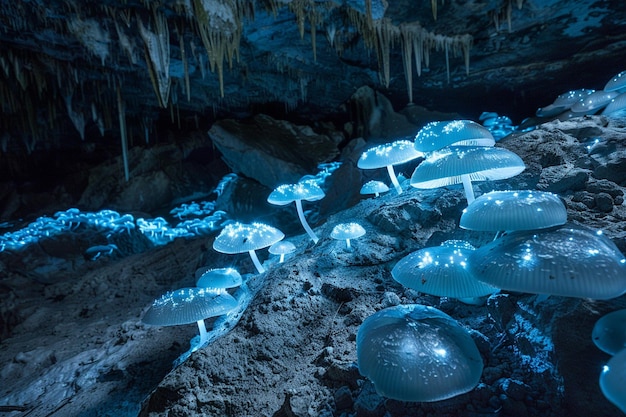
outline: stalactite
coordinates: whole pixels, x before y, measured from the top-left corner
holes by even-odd
[[[114,18],[114,24],[120,45],[127,55],[130,61],[133,65],[137,63],[137,56],[136,49],[133,42],[130,37],[127,36],[122,27],[118,23]]]
[[[407,86],[407,92],[409,99],[409,103],[413,103],[413,84],[412,65],[413,59],[412,55],[413,51],[414,37],[415,35],[413,31],[407,29],[408,25],[401,25],[400,30],[402,46],[402,55],[405,74],[405,78]]]
[[[177,27],[177,31],[179,38],[179,46],[181,53],[181,59],[183,64],[184,76],[185,89],[188,103],[191,101],[190,81],[189,74],[189,69],[187,55],[184,41],[183,30],[179,27]]]
[[[243,10],[237,1],[233,0],[226,1],[217,5],[212,2],[215,0],[193,0],[194,12],[199,33],[209,57],[209,65],[212,71],[217,70],[220,88],[220,95],[224,98],[224,89],[223,66],[225,58],[231,67],[233,58],[238,52],[242,29]],[[217,9],[220,13],[215,13]]]
[[[145,54],[151,80],[161,107],[167,107],[171,82],[169,71],[170,61],[170,53],[169,32],[166,17],[154,8],[154,22],[156,34],[145,27],[141,19],[138,19],[140,33],[145,45]]]
[[[379,20],[375,21],[375,27],[377,36],[378,46],[377,50],[378,54],[378,58],[382,82],[385,87],[389,87],[390,79],[390,50],[398,40],[400,33],[399,28],[392,23],[390,19],[384,18]]]
[[[126,124],[125,105],[122,97],[121,88],[121,83],[117,85],[117,104],[119,120],[119,125],[121,142],[124,173],[125,181],[128,182],[129,180],[129,174],[128,151],[127,131]]]
[[[72,105],[72,100],[73,92],[70,92],[63,97],[65,102],[68,115],[74,126],[78,132],[83,142],[85,138],[85,127],[86,123],[84,114],[81,112],[74,109]]]

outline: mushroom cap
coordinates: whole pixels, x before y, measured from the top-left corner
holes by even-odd
[[[547,229],[536,231],[521,231],[508,234],[475,250],[470,256],[470,267],[477,279],[505,290],[533,293],[597,299],[609,299],[622,295],[626,290],[626,261],[615,245],[608,238],[580,226],[565,225],[555,229]]]
[[[499,289],[477,280],[469,269],[468,256],[475,248],[467,242],[461,241],[446,241],[441,246],[425,248],[416,251],[401,259],[392,269],[391,274],[396,281],[409,288],[431,295],[458,298],[464,298],[481,297],[499,291]]]
[[[193,323],[206,318],[218,316],[225,314],[237,307],[238,303],[235,298],[223,290],[208,288],[200,288],[193,287],[189,288],[183,288],[166,293],[154,301],[152,305],[141,320],[148,325],[166,326],[179,325]]]
[[[292,242],[288,241],[281,240],[271,245],[268,249],[269,253],[275,255],[288,254],[292,253],[296,250],[296,246]]]
[[[469,175],[471,181],[495,180],[509,178],[518,174],[525,169],[524,163],[518,155],[503,148],[491,147],[464,147],[448,147],[434,152],[416,168],[412,175],[410,182],[412,187],[429,189],[462,183],[462,175]]]
[[[195,276],[196,274],[197,281],[196,286],[206,288],[216,288],[220,289],[233,288],[240,286],[242,283],[242,277],[236,269],[232,268],[216,268],[204,267],[197,270]]]
[[[357,163],[358,168],[363,169],[375,169],[393,165],[401,164],[423,156],[423,153],[417,151],[414,147],[413,142],[406,140],[398,140],[391,143],[379,145],[362,153]]]
[[[464,229],[480,231],[506,231],[543,229],[565,224],[567,220],[567,211],[561,200],[557,195],[547,192],[528,190],[518,191],[494,191],[481,195],[465,208],[460,219],[459,226]]]
[[[271,192],[267,199],[270,204],[279,205],[286,205],[297,200],[317,201],[325,197],[325,194],[315,180],[304,180],[294,184],[285,184],[278,187]]]
[[[593,89],[582,89],[572,90],[559,95],[554,101],[553,105],[558,106],[563,106],[570,109],[572,105],[589,95],[597,91]]]
[[[601,350],[611,355],[615,355],[620,351],[626,349],[626,309],[621,309],[607,314],[598,319],[595,324],[592,331],[592,339],[594,344]]]
[[[605,115],[615,116],[617,115],[622,116],[626,115],[626,91],[613,98],[609,104],[603,109],[602,114]]]
[[[341,223],[336,225],[332,230],[330,236],[331,238],[339,240],[351,239],[355,239],[362,236],[366,233],[365,229],[359,224],[354,222],[348,223]]]
[[[451,145],[456,146],[493,146],[495,143],[495,139],[490,131],[480,124],[470,120],[452,120],[450,121],[435,121],[427,123],[417,134],[414,141],[414,146],[418,151],[426,153],[435,151]]]
[[[588,95],[575,103],[571,107],[571,111],[576,114],[580,115],[585,114],[592,114],[609,104],[619,93],[615,91],[607,91],[599,90],[601,91],[596,91]]]
[[[596,91],[592,89],[578,89],[569,91],[558,96],[553,103],[536,111],[536,115],[539,117],[554,117],[570,109],[572,105]]]
[[[219,252],[227,254],[237,254],[259,249],[269,246],[284,238],[283,232],[271,226],[260,223],[245,224],[237,222],[226,225],[220,233],[215,239],[213,245],[213,249]]]
[[[626,349],[622,350],[612,357],[604,367],[599,378],[599,385],[604,396],[624,413],[626,413],[626,397],[624,394],[624,388],[626,385]]]
[[[402,401],[430,402],[451,398],[471,390],[478,384],[483,368],[483,362],[475,343],[467,331],[448,315],[434,308],[421,305],[401,305],[381,310],[364,320],[358,330],[356,338],[358,367],[361,374],[372,381],[379,395]]]
[[[384,182],[380,181],[371,180],[366,183],[361,187],[360,194],[371,194],[388,192],[389,188]]]
[[[622,90],[626,88],[626,71],[622,71],[609,80],[604,87],[604,91],[615,91]]]

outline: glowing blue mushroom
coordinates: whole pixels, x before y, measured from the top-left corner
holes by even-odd
[[[437,401],[454,397],[472,390],[478,383],[482,373],[483,362],[475,343],[467,331],[460,326],[454,319],[437,309],[421,305],[400,305],[382,310],[365,319],[359,328],[356,338],[357,352],[357,362],[360,373],[372,381],[378,394],[385,397],[402,401],[423,402]]]

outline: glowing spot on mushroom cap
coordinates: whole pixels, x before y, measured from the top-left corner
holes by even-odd
[[[331,238],[340,240],[347,239],[354,239],[363,236],[366,232],[364,228],[360,224],[353,222],[348,223],[342,223],[335,226],[332,230],[330,236]]]
[[[493,146],[495,143],[495,139],[490,131],[480,124],[470,120],[453,120],[451,121],[436,121],[426,124],[417,134],[414,142],[414,146],[418,151],[426,153],[435,151],[451,145],[458,146]]]
[[[461,298],[481,297],[498,291],[499,289],[479,281],[474,276],[469,267],[468,258],[469,254],[475,250],[469,243],[462,241],[448,241],[437,247],[430,247],[421,249],[410,254],[401,259],[394,267],[391,272],[394,279],[406,287],[431,295]]]
[[[165,326],[177,325],[193,323],[206,318],[222,315],[227,313],[237,307],[238,303],[233,297],[222,289],[206,288],[197,288],[184,288],[164,294],[159,298],[155,300],[142,319],[144,323],[152,325]]]
[[[615,355],[620,351],[626,349],[626,309],[621,309],[607,314],[598,319],[595,324],[592,331],[592,339],[594,344],[601,350],[611,355]]]
[[[423,156],[423,153],[417,151],[414,147],[413,142],[406,140],[399,140],[394,142],[377,146],[366,151],[362,154],[357,163],[358,168],[365,169],[375,169],[385,167],[389,165],[395,165],[407,162]]]
[[[626,397],[624,394],[624,388],[626,385],[626,349],[623,349],[610,359],[601,372],[599,380],[599,384],[602,392],[606,398],[619,408],[622,412],[626,413]]]
[[[434,308],[420,305],[401,305],[382,310],[365,319],[357,333],[357,360],[360,373],[370,379],[380,395],[397,400],[426,402],[447,399],[469,391],[476,386],[480,378],[483,366],[482,359],[474,342],[468,333],[451,317]]]
[[[553,193],[530,190],[520,190],[516,191],[493,191],[477,197],[462,213],[459,226],[466,229],[481,231],[495,231],[534,230],[552,227],[565,224],[567,220],[567,210],[559,197]]]
[[[244,224],[237,222],[226,225],[216,238],[213,244],[213,248],[220,253],[233,254],[242,253],[267,247],[284,238],[284,234],[280,230],[265,224],[260,223]]]
[[[556,229],[513,232],[479,248],[470,255],[470,266],[477,279],[505,290],[544,294],[597,299],[609,299],[622,295],[626,290],[626,268],[624,257],[609,239],[580,226],[566,225]]]

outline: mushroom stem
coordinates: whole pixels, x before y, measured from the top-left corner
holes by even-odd
[[[303,227],[315,244],[317,243],[319,239],[308,224],[305,218],[303,211],[302,204],[301,200],[297,199],[298,200],[295,200],[298,216]]]
[[[255,251],[253,250],[248,250],[249,254],[258,272],[261,274],[265,272],[265,270],[261,264]]]
[[[392,165],[387,165],[386,167],[391,181],[396,190],[398,194],[402,194],[402,189],[395,174],[395,171]]]
[[[460,176],[461,177],[468,205],[472,203],[475,199],[475,197],[471,181],[469,175],[465,174]]]
[[[198,348],[204,345],[208,340],[208,335],[204,320],[205,319],[202,319],[197,321],[198,329],[199,327],[200,339],[199,344],[197,345],[197,349]]]
[[[279,263],[283,263],[284,262],[285,254],[280,254]]]
[[[351,244],[350,239],[346,239],[346,246],[349,250],[351,248]]]

